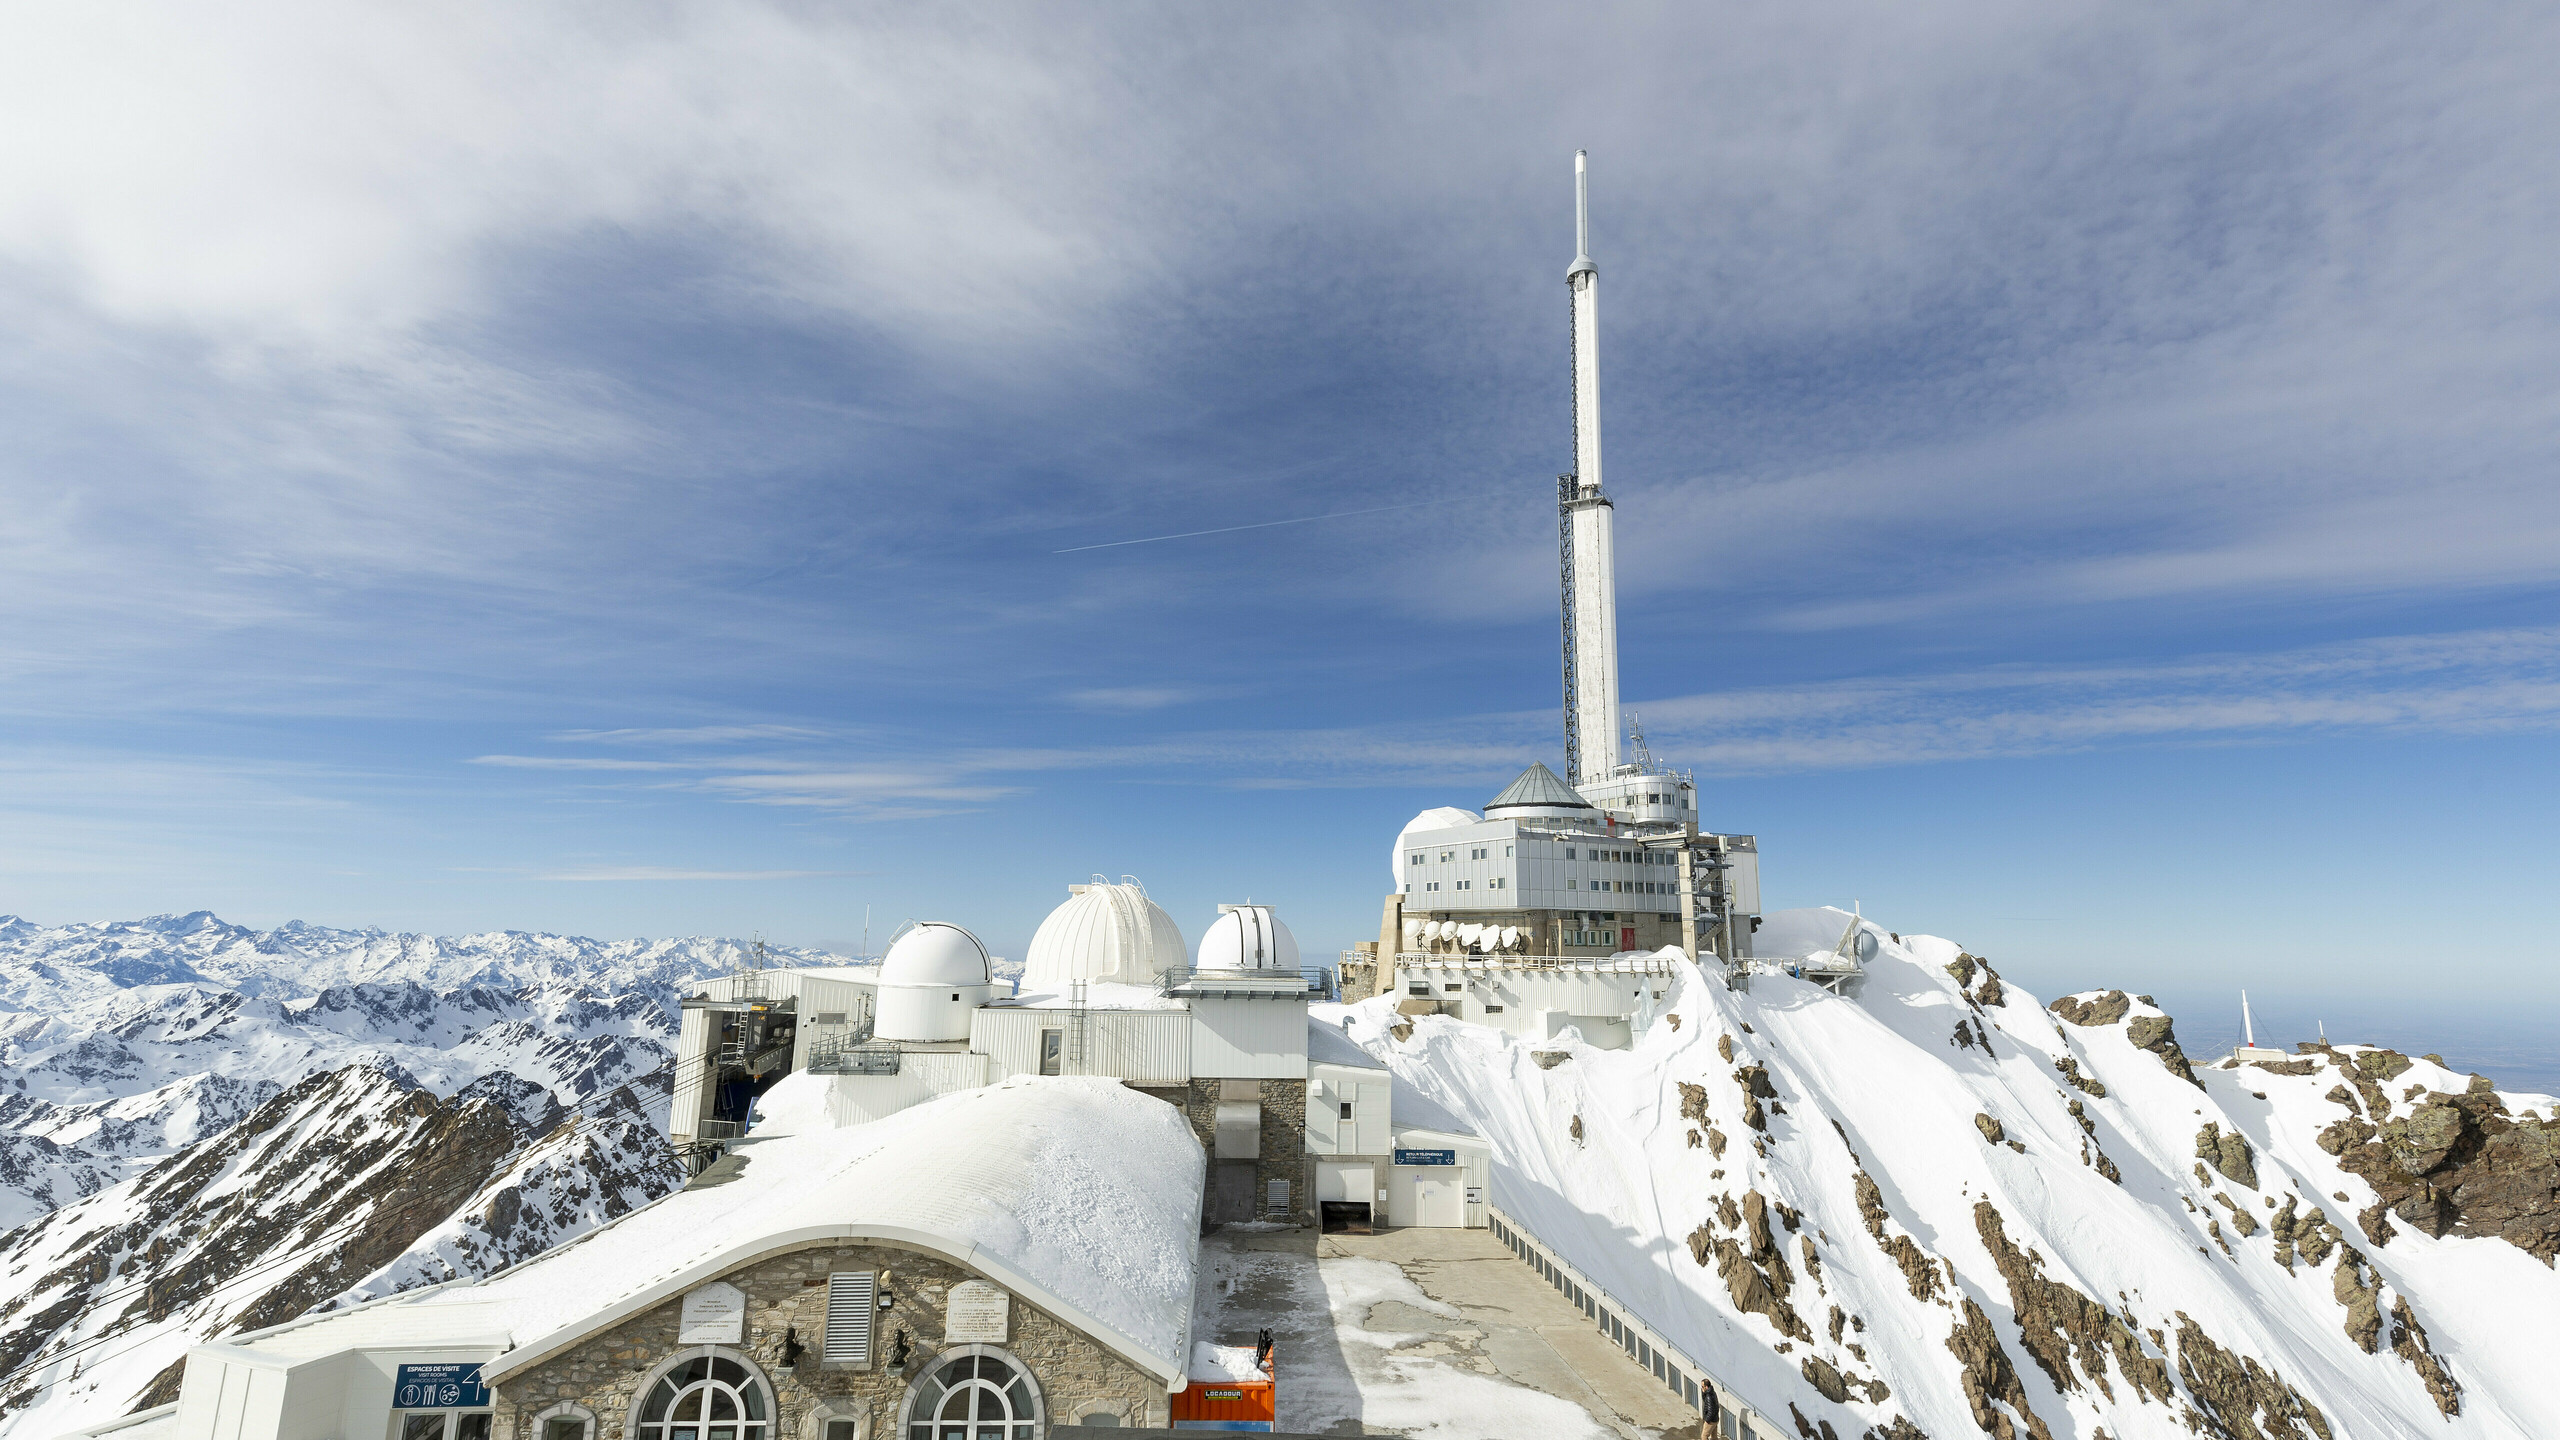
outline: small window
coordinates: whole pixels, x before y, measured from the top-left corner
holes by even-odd
[[[1443,987],[1444,991],[1453,993],[1462,991],[1463,985],[1456,983],[1445,983]]]
[[[1487,1014],[1503,1013],[1505,1008],[1502,1004],[1494,1003],[1488,1003],[1483,1006],[1483,1012]]]
[[[1577,858],[1577,852],[1575,847],[1566,847],[1564,850],[1564,858],[1571,860]]]
[[[545,1420],[540,1440],[587,1440],[587,1421],[579,1418],[564,1416],[556,1416]]]
[[[1515,846],[1509,845],[1505,845],[1505,854],[1506,858],[1513,858],[1515,854]]]
[[[1455,883],[1455,888],[1459,890],[1465,890],[1470,888],[1471,882],[1467,880],[1460,880]]]
[[[1339,1105],[1339,1118],[1343,1120],[1349,1120],[1353,1118],[1353,1101],[1341,1101]]]
[[[1431,993],[1428,982],[1417,982],[1409,983],[1409,994],[1416,996],[1427,996]]]
[[[826,1422],[825,1440],[855,1440],[857,1422],[852,1419],[830,1419]]]
[[[1447,862],[1454,860],[1455,856],[1455,851],[1441,851],[1439,857],[1440,861]]]
[[[1063,1031],[1058,1029],[1044,1029],[1040,1033],[1039,1073],[1044,1076],[1060,1076],[1063,1050]]]

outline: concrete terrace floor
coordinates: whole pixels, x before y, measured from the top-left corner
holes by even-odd
[[[1203,1239],[1193,1335],[1200,1340],[1246,1346],[1266,1327],[1275,1337],[1280,1432],[1427,1437],[1433,1440],[1647,1440],[1697,1434],[1698,1418],[1486,1231],[1407,1228],[1370,1235],[1321,1235],[1305,1229],[1227,1225]]]

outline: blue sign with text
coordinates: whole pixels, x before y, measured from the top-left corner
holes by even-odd
[[[481,1382],[481,1362],[447,1362],[424,1364],[405,1364],[397,1366],[394,1391],[394,1407],[400,1409],[478,1408],[491,1405],[488,1389]]]
[[[1400,1166],[1454,1166],[1457,1162],[1456,1150],[1452,1149],[1399,1149],[1394,1151],[1393,1164]]]

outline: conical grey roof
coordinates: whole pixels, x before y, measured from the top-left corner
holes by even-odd
[[[1485,813],[1489,816],[1497,810],[1510,807],[1552,807],[1588,810],[1595,808],[1542,763],[1534,763],[1485,806]]]

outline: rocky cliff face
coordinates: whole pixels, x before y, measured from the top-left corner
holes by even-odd
[[[1494,1201],[1705,1366],[1746,1404],[1807,1436],[2191,1437],[2333,1440],[2362,1436],[2560,1434],[2560,1399],[2543,1378],[2560,1341],[2554,1225],[2560,1222],[2560,1103],[2369,1046],[2314,1047],[2262,1066],[2200,1061],[2182,1051],[2171,1019],[2141,995],[2096,990],[2040,1004],[1951,943],[1880,932],[1865,992],[1853,1000],[1766,973],[1738,991],[1690,972],[1677,983],[1660,1022],[1626,1052],[1544,1042],[1539,1051],[1483,1028],[1364,1003],[1329,1013],[1396,1074],[1399,1122],[1471,1129],[1495,1144]],[[1826,950],[1850,916],[1821,911],[1800,927]],[[1789,919],[1773,916],[1763,948],[1784,944]]]
[[[201,914],[108,925],[43,927],[0,916],[0,1004],[27,1008],[0,1012],[0,1228],[0,1325],[0,1434],[48,1435],[165,1392],[164,1372],[193,1338],[282,1319],[303,1309],[505,1266],[673,1188],[681,1173],[660,1139],[676,1022],[668,1001],[681,983],[731,967],[742,948],[728,941],[605,942],[511,934],[443,939],[292,925],[258,933]]]
[[[0,1237],[0,1411],[45,1418],[37,1434],[174,1398],[180,1356],[197,1339],[270,1325],[320,1305],[504,1267],[672,1190],[683,1179],[640,1095],[622,1086],[570,1111],[544,1085],[492,1075],[445,1099],[377,1066],[354,1065],[301,1079],[219,1134],[186,1147],[135,1178],[114,1184]]]

